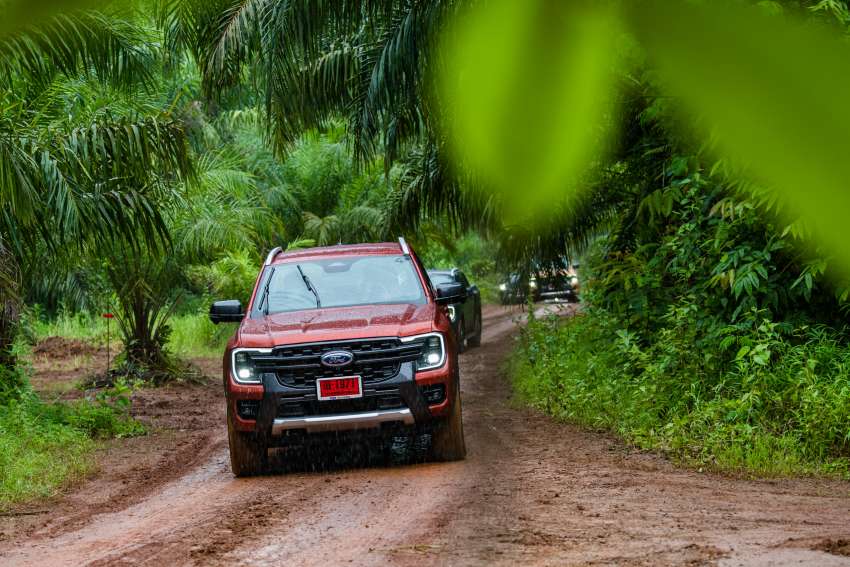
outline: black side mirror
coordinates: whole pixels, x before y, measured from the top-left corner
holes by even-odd
[[[436,288],[436,302],[440,304],[446,304],[462,302],[467,298],[467,291],[464,285],[460,283],[449,283],[447,284],[442,284]]]
[[[240,300],[226,300],[214,302],[210,308],[209,315],[211,321],[215,324],[231,322],[240,322],[244,317],[244,313]]]

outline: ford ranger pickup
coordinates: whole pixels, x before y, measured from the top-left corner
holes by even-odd
[[[250,300],[245,309],[238,300],[218,301],[209,310],[213,323],[234,322],[239,326],[224,350],[223,379],[227,405],[227,425],[232,471],[237,477],[262,473],[267,467],[269,448],[297,445],[331,436],[337,439],[353,436],[381,445],[401,436],[426,442],[425,457],[434,460],[457,460],[465,457],[457,346],[446,306],[464,299],[467,291],[461,283],[433,287],[414,251],[400,238],[400,242],[322,247],[286,252],[272,249],[260,271]]]

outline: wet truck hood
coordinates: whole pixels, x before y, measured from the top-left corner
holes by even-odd
[[[238,342],[244,347],[268,348],[286,344],[378,337],[408,336],[432,331],[435,312],[435,304],[395,304],[319,309],[273,314],[256,319],[248,318],[241,325]]]

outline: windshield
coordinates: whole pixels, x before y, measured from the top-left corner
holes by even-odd
[[[268,267],[255,301],[254,313],[274,313],[330,307],[341,307],[374,304],[408,303],[421,304],[425,302],[425,295],[417,273],[410,258],[406,256],[364,256],[318,260],[307,260]],[[268,283],[268,293],[264,289]]]

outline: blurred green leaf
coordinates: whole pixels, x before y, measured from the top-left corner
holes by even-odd
[[[81,9],[94,7],[96,3],[92,0],[38,0],[34,1],[16,0],[0,0],[0,38],[15,33],[28,26],[40,23],[59,14]]]
[[[841,260],[845,271],[850,271],[850,249],[847,245],[850,200],[850,47],[821,27],[767,14],[765,10],[718,2],[699,4],[653,0],[628,4],[628,21],[656,67],[665,87],[680,99],[681,107],[696,118],[703,133],[715,141],[717,152],[745,169],[752,177],[777,191],[789,214],[807,219],[815,229],[814,236]]]
[[[447,108],[449,134],[457,159],[489,186],[501,192],[507,203],[506,210],[516,218],[551,210],[552,201],[563,201],[566,191],[574,190],[591,161],[602,156],[609,130],[605,123],[612,96],[619,21],[614,13],[579,2],[566,2],[497,0],[479,5],[461,18],[444,36],[442,55],[448,60],[439,87]]]

